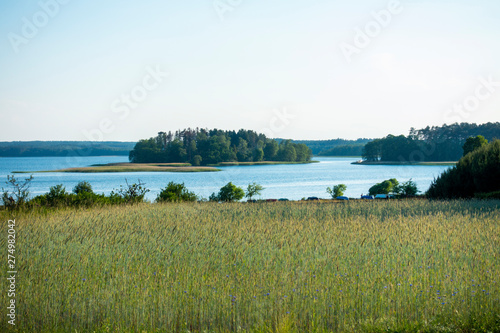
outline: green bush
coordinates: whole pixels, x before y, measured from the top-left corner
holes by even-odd
[[[245,195],[245,193],[243,189],[232,184],[232,182],[230,182],[221,188],[218,194],[212,193],[212,194],[209,199],[210,201],[225,202],[232,202],[241,200]]]
[[[402,184],[397,186],[397,189],[394,190],[394,192],[398,193],[404,196],[416,196],[419,191],[417,186],[415,182],[411,179],[406,182],[402,183]]]
[[[262,191],[265,189],[261,185],[254,182],[254,183],[248,185],[245,195],[248,199],[248,200],[252,200],[253,197],[261,194],[261,190]]]
[[[62,184],[50,187],[49,192],[35,197],[27,202],[28,207],[86,207],[123,204],[135,203],[144,201],[144,196],[149,190],[144,187],[142,183],[130,184],[127,181],[126,187],[121,186],[116,192],[114,190],[108,197],[104,194],[97,194],[93,192],[89,182],[81,181],[73,190],[74,193],[68,193]]]
[[[78,195],[78,194],[83,193],[93,193],[92,187],[90,183],[86,181],[81,181],[74,187],[73,192],[74,193]]]
[[[6,183],[11,189],[6,189],[2,188],[2,193],[1,198],[4,206],[8,209],[16,209],[21,208],[26,205],[29,200],[29,190],[30,184],[33,179],[32,174],[29,178],[25,178],[24,182],[21,182],[13,176],[8,175]]]
[[[396,179],[392,178],[393,179],[386,180],[373,186],[369,189],[369,195],[385,194],[394,193],[398,193],[399,191],[399,183]]]
[[[333,200],[334,199],[338,197],[343,196],[344,192],[346,191],[347,187],[345,184],[341,184],[333,186],[333,188],[327,187],[326,192],[330,194]]]
[[[195,193],[188,191],[184,184],[185,183],[179,184],[173,182],[169,182],[167,186],[159,193],[156,199],[156,202],[192,202],[197,200],[197,197]]]

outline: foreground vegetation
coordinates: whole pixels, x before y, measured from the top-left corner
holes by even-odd
[[[409,200],[341,203],[322,203],[290,202],[263,204],[173,203],[167,204],[97,207],[86,210],[65,208],[0,213],[1,221],[16,218],[16,259],[18,267],[17,325],[9,328],[5,319],[0,322],[0,331],[25,332],[351,332],[500,332],[500,259],[500,201],[448,201]],[[7,228],[1,228],[0,247],[6,249]],[[7,292],[1,293],[0,302],[7,305]]]
[[[434,180],[426,194],[430,198],[446,199],[455,198],[470,198],[474,197],[483,198],[500,198],[500,140],[496,140],[488,144],[481,144],[476,149],[469,152],[463,157],[459,161],[456,166],[445,171],[438,178]]]

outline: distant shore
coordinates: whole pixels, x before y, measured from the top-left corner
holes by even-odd
[[[453,166],[457,164],[457,162],[455,161],[437,162],[417,162],[395,161],[363,161],[359,160],[361,161],[352,162],[351,164],[358,165],[400,165],[433,166]]]
[[[274,165],[295,164],[303,164],[318,163],[321,161],[315,161],[297,162],[275,161],[262,161],[260,162],[223,162],[216,164],[210,164],[208,165],[213,167],[232,166],[245,166],[264,165]]]
[[[319,161],[295,162],[261,161],[263,162],[223,162],[216,164],[205,166],[193,166],[188,163],[120,163],[98,164],[85,167],[77,167],[52,170],[30,171],[13,171],[13,173],[53,173],[57,172],[72,173],[99,173],[103,172],[108,173],[131,172],[217,172],[221,170],[215,167],[232,166],[270,165],[295,164],[319,163]]]

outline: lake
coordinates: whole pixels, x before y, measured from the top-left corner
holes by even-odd
[[[325,188],[338,184],[347,184],[346,196],[357,198],[366,193],[371,186],[386,179],[395,178],[402,182],[412,179],[416,182],[419,190],[425,192],[434,179],[450,166],[409,166],[351,165],[360,158],[313,157],[321,163],[289,165],[238,166],[220,167],[221,172],[181,173],[140,172],[122,173],[36,173],[30,189],[32,196],[48,192],[51,185],[63,184],[69,193],[79,181],[88,181],[96,193],[109,193],[125,183],[126,178],[130,184],[141,180],[150,191],[146,197],[152,202],[163,187],[169,182],[185,183],[188,189],[205,198],[229,182],[244,188],[250,183],[255,182],[265,187],[261,199],[286,198],[292,200],[298,200],[305,197],[314,196],[321,198],[329,198]],[[14,171],[52,170],[73,167],[89,166],[93,164],[128,162],[127,156],[101,156],[97,157],[28,157],[20,158],[0,158],[0,188],[6,186],[7,175]],[[15,174],[16,178],[25,179],[30,174]]]

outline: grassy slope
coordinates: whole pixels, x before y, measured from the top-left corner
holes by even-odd
[[[322,203],[226,204],[193,204],[145,205],[17,214],[16,260],[18,272],[18,332],[144,331],[187,332],[228,332],[232,331],[267,332],[401,331],[440,332],[500,330],[500,222],[500,201],[432,202],[420,201],[356,202],[343,205]],[[0,248],[6,249],[7,227],[1,229]],[[7,304],[7,292],[0,294],[0,304]],[[7,322],[1,320],[0,331],[7,331]],[[0,212],[0,220],[7,221],[7,212]]]

